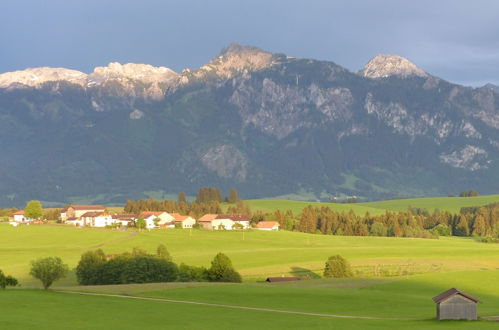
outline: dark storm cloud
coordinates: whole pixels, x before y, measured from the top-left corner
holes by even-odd
[[[229,0],[207,1],[156,1],[152,0],[130,1],[89,0],[85,1],[51,1],[3,0],[0,5],[0,72],[10,71],[37,66],[54,66],[71,68],[89,72],[95,67],[112,61],[148,63],[170,67],[177,71],[187,67],[199,67],[218,54],[223,47],[234,41],[298,57],[314,58],[333,61],[354,71],[359,70],[370,58],[379,53],[397,54],[406,57],[428,72],[454,82],[477,85],[487,82],[499,83],[499,1],[273,1],[267,0],[239,1]]]

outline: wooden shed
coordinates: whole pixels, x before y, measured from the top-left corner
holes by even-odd
[[[433,300],[437,305],[437,320],[457,320],[461,319],[470,320],[477,320],[477,304],[480,300],[455,288],[452,288],[433,298]]]
[[[265,280],[268,282],[280,282],[293,281],[297,281],[303,279],[300,277],[270,277]]]

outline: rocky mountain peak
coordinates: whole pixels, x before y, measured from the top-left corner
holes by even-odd
[[[362,76],[370,78],[382,78],[391,76],[395,75],[404,77],[411,76],[416,76],[427,77],[428,75],[427,73],[405,58],[395,55],[380,54],[376,56],[369,61],[361,72]]]
[[[247,71],[252,71],[264,69],[278,62],[275,54],[268,52],[256,47],[241,45],[237,43],[233,43],[222,50],[218,57],[217,57],[198,70],[197,75],[202,76],[209,72],[215,72],[219,77],[226,78],[232,78],[235,74]]]
[[[122,78],[142,81],[148,83],[161,82],[165,82],[177,77],[177,73],[170,69],[165,67],[155,67],[151,65],[131,63],[123,64],[117,62],[113,62],[105,67],[96,67],[93,73],[88,77],[92,80],[122,79]]]
[[[31,87],[37,87],[49,81],[65,81],[83,86],[86,84],[87,74],[79,71],[63,68],[41,67],[36,68],[28,68],[28,69],[0,74],[0,88],[6,88],[18,85],[23,85]]]

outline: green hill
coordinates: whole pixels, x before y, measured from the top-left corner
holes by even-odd
[[[303,209],[309,205],[316,207],[329,207],[334,210],[340,212],[348,212],[351,210],[359,215],[363,215],[367,212],[373,215],[384,214],[387,210],[397,212],[406,210],[410,207],[427,209],[430,212],[437,209],[454,213],[458,213],[462,207],[480,206],[496,202],[499,202],[499,195],[484,195],[486,196],[468,197],[440,197],[422,198],[400,199],[361,203],[350,204],[336,203],[327,203],[281,200],[248,200],[244,203],[251,206],[252,210],[259,210],[265,212],[273,212],[277,210],[285,211],[290,209],[295,214],[301,213]]]
[[[430,211],[437,209],[448,211],[457,214],[462,207],[480,206],[492,203],[499,202],[499,195],[484,195],[486,196],[466,197],[443,197],[421,198],[404,199],[362,203],[359,205],[385,210],[398,211],[402,211],[406,210],[410,207],[426,209]]]

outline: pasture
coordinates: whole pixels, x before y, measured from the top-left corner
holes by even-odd
[[[151,329],[232,329],[236,323],[240,329],[316,329],[385,329],[389,327],[409,329],[496,329],[498,323],[490,321],[468,322],[438,322],[433,320],[435,307],[430,298],[451,287],[457,287],[481,299],[484,303],[479,306],[479,316],[484,317],[499,316],[499,244],[481,244],[471,238],[442,238],[437,240],[382,237],[355,237],[316,235],[293,232],[271,232],[249,231],[245,232],[188,230],[174,229],[136,232],[105,229],[79,228],[62,225],[20,226],[16,228],[0,223],[0,270],[19,278],[21,288],[0,290],[1,328],[24,329],[30,327],[41,329],[106,329],[118,326],[122,329],[146,328]],[[39,257],[59,256],[74,270],[82,252],[100,247],[108,254],[129,251],[135,246],[153,252],[160,242],[167,246],[175,262],[207,267],[216,253],[223,252],[229,256],[244,279],[243,284],[213,283],[160,283],[78,287],[73,271],[67,278],[55,283],[52,291],[39,290],[40,284],[28,276],[30,261]],[[325,260],[332,254],[340,254],[351,262],[358,277],[350,279],[319,279]],[[271,284],[262,282],[267,276],[298,275],[317,279]],[[116,294],[121,296],[93,296],[64,293],[59,291]]]
[[[249,200],[243,201],[254,210],[259,210],[265,212],[273,212],[277,210],[285,211],[290,210],[296,215],[301,213],[304,208],[310,205],[317,207],[328,207],[338,212],[348,212],[351,210],[359,215],[364,215],[367,211],[372,215],[377,215],[385,213],[387,211],[395,211],[393,212],[406,211],[409,207],[426,209],[431,212],[437,209],[457,214],[462,207],[480,206],[492,203],[499,202],[499,195],[484,195],[486,196],[466,197],[441,197],[421,198],[399,199],[371,202],[347,204],[341,203],[327,203],[281,200]]]

